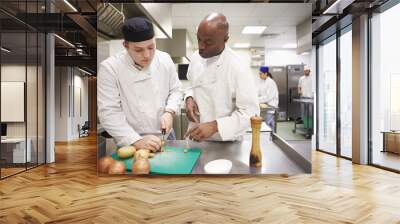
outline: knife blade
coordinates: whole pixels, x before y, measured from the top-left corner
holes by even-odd
[[[165,139],[166,129],[162,129],[162,139],[164,142]]]

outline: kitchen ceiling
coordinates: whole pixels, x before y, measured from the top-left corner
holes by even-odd
[[[197,48],[196,28],[200,21],[208,14],[212,12],[222,12],[227,18],[230,25],[230,37],[228,44],[232,47],[234,43],[243,42],[250,42],[252,47],[282,48],[283,45],[289,43],[296,43],[296,26],[305,20],[309,18],[311,24],[311,4],[295,3],[287,4],[283,3],[196,3],[174,3],[172,6],[172,24],[174,29],[182,28],[187,29],[190,37]],[[263,35],[247,35],[240,33],[245,25],[263,25],[268,26]]]

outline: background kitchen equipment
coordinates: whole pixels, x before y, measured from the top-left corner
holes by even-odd
[[[279,93],[279,106],[278,121],[295,120],[301,116],[300,106],[293,101],[293,99],[299,97],[298,90],[298,82],[300,77],[304,75],[304,65],[300,64],[298,65],[276,66],[270,66],[270,73],[272,74],[273,78],[277,85]]]

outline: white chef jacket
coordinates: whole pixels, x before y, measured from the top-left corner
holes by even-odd
[[[260,81],[258,90],[259,102],[261,103],[265,103],[269,105],[274,107],[278,107],[279,99],[279,94],[277,86],[274,80],[269,77],[267,77],[266,80],[260,79],[259,78]]]
[[[302,96],[303,97],[313,97],[312,82],[312,80],[311,75],[307,76],[304,75],[299,78],[298,87],[301,88]]]
[[[160,129],[160,118],[166,110],[171,110],[177,112],[182,100],[182,96],[181,83],[178,78],[174,63],[168,54],[157,50],[149,67],[141,70],[135,67],[133,60],[126,50],[108,58],[100,64],[97,80],[98,115],[101,124],[104,128],[114,139],[119,146],[129,145],[141,139],[141,134],[158,132]]]
[[[200,56],[198,52],[194,53],[190,63],[187,76],[190,83],[189,89],[186,93],[186,97],[192,96],[196,102],[198,106],[200,114],[200,123],[217,120],[218,132],[206,140],[228,141],[239,139],[250,126],[250,116],[259,115],[260,112],[257,95],[257,90],[254,79],[249,66],[245,65],[230,47],[225,46],[224,51],[219,55],[211,58],[205,59]],[[194,123],[190,123],[189,128],[193,127]]]

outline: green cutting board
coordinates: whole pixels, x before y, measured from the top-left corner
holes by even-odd
[[[197,161],[201,154],[201,150],[198,148],[191,148],[185,153],[183,148],[174,147],[170,146],[164,146],[164,151],[162,152],[156,153],[154,157],[149,159],[150,165],[150,174],[190,174]],[[134,161],[134,157],[125,159],[119,158],[117,154],[115,153],[111,155],[113,159],[124,162],[127,171],[131,171],[132,165]]]

